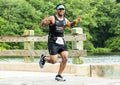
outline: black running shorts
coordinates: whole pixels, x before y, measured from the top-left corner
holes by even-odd
[[[57,37],[53,37],[55,38],[48,38],[48,46],[49,54],[52,55],[60,54],[62,51],[68,51],[66,43],[64,39],[63,38],[64,44],[64,45],[57,44],[56,41]]]

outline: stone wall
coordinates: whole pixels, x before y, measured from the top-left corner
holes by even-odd
[[[120,78],[120,64],[97,64],[99,65],[95,64],[91,64],[93,65],[87,64],[67,64],[66,69],[65,68],[64,73],[68,73],[73,74],[77,76],[88,77],[97,77],[112,78]],[[0,65],[0,70],[13,71],[27,71],[42,72],[50,72],[57,73],[57,72],[59,68],[59,63],[55,64],[50,64],[46,63],[45,67],[42,69],[39,68],[39,64],[35,63],[11,63],[1,62]]]

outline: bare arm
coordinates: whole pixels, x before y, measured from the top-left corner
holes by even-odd
[[[81,18],[79,17],[77,17],[74,21],[70,22],[66,17],[67,26],[72,28],[73,27],[74,27],[77,22],[81,21]]]
[[[54,21],[53,16],[49,16],[51,17],[45,17],[40,24],[40,26],[41,28],[51,24],[53,24]]]

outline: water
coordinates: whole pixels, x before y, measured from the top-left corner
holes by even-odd
[[[97,55],[93,56],[81,57],[81,59],[84,63],[85,64],[94,64],[103,63],[112,64],[113,63],[120,64],[120,55]],[[0,57],[0,62],[24,62],[24,58],[22,57],[11,57],[13,58],[7,57],[2,57],[1,59]],[[39,58],[37,57],[35,57],[34,62],[37,63],[39,62]],[[73,63],[73,58],[69,58],[68,61],[68,63]],[[60,59],[59,57],[58,62],[61,62],[61,58]]]
[[[115,63],[117,63],[115,64],[120,63],[120,55],[106,55],[108,56],[104,55],[98,55],[96,56],[91,56],[84,58],[83,59],[84,63],[94,64],[99,63],[107,63],[108,64]]]

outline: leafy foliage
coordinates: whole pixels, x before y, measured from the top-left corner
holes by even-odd
[[[71,21],[73,21],[77,16],[81,16],[82,20],[83,21],[75,26],[83,28],[84,32],[87,36],[87,40],[85,43],[85,50],[86,48],[89,52],[93,52],[93,51],[98,48],[102,48],[102,50],[107,48],[113,50],[111,51],[115,51],[119,52],[120,50],[119,42],[120,38],[120,5],[119,0],[58,0],[60,1],[56,0],[1,0],[0,3],[0,36],[7,36],[14,35],[12,36],[21,35],[19,36],[23,35],[25,29],[30,29],[35,31],[35,35],[46,35],[48,32],[48,27],[43,28],[45,29],[40,29],[39,26],[39,24],[44,17],[47,16],[54,15],[56,10],[54,10],[57,4],[63,3],[66,7],[66,12],[65,17],[66,17]],[[22,47],[22,44],[18,43],[10,44],[12,43],[5,43],[7,44],[1,43],[0,46],[1,49],[5,48],[13,49]],[[37,49],[42,49],[46,48],[46,43],[37,43],[35,47]],[[71,30],[68,28],[65,29],[65,34],[71,33]],[[68,43],[68,48],[71,48],[71,44]],[[11,46],[11,45],[15,45],[16,46]]]
[[[116,37],[113,37],[109,39],[105,42],[106,46],[106,47],[111,49],[115,52],[119,52],[120,50],[120,36]]]

